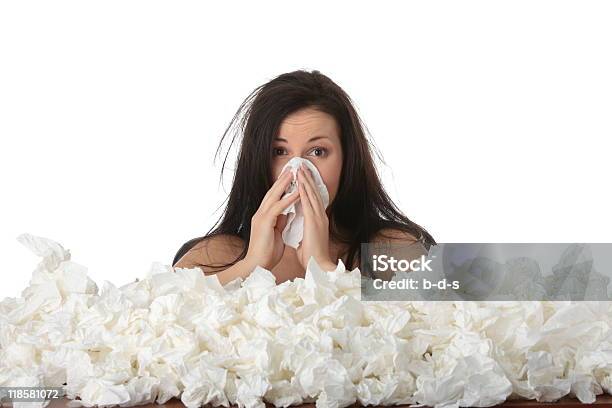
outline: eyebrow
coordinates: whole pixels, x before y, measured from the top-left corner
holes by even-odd
[[[315,136],[311,138],[306,142],[309,143],[316,140],[325,138],[329,138],[328,137],[323,135],[318,135],[320,136]],[[287,140],[283,138],[278,137],[274,139],[277,141],[288,142]]]

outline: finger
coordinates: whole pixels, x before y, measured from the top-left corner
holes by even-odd
[[[284,184],[286,182],[286,178],[287,178],[286,172],[283,172],[274,182],[270,188],[268,190],[264,196],[262,200],[262,204],[268,201],[271,195],[274,194],[275,190],[276,190],[278,185],[280,184]]]
[[[300,193],[302,208],[304,212],[305,220],[311,219],[309,218],[313,216],[313,210],[311,201],[306,190],[305,185],[307,183],[301,182],[298,183],[298,188]]]
[[[314,180],[314,178],[310,170],[304,167],[302,168],[303,174],[303,176],[304,174],[311,187],[311,190],[315,193],[314,196],[315,200],[318,205],[320,211],[318,212],[324,211],[324,207],[322,198]]]
[[[279,215],[289,206],[294,202],[300,199],[300,195],[298,189],[290,194],[273,204],[270,208],[270,212],[274,215]]]
[[[316,187],[313,179],[309,169],[303,167],[301,173],[302,171],[302,178],[306,180],[307,185],[305,186],[306,188],[313,206],[316,215],[320,217],[323,207],[322,200],[318,191]]]
[[[312,211],[315,216],[320,217],[321,215],[319,207],[315,197],[316,193],[315,193],[313,188],[307,180],[303,170],[298,171],[299,184],[302,185],[308,197],[309,203]]]
[[[291,171],[285,171],[274,183],[268,191],[262,200],[261,206],[265,211],[270,206],[272,202],[277,202],[284,193],[287,188],[291,182],[293,177]]]

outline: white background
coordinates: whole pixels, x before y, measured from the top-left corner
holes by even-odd
[[[612,128],[612,3],[595,1],[361,2],[158,2],[154,1],[56,2],[0,2],[0,255],[0,297],[19,296],[39,260],[15,239],[23,231],[53,239],[71,251],[73,260],[88,267],[93,280],[124,284],[144,274],[154,260],[169,264],[182,243],[207,231],[222,212],[219,208],[229,190],[229,176],[223,189],[219,184],[220,161],[213,163],[215,147],[239,105],[254,88],[280,74],[297,69],[318,69],[338,83],[353,99],[385,161],[380,170],[389,193],[408,217],[426,228],[438,242],[612,242],[609,143]]]

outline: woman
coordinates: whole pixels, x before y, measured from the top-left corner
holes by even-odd
[[[173,266],[186,268],[199,267],[207,274],[215,272],[222,285],[238,277],[246,278],[257,264],[269,270],[276,276],[278,283],[304,275],[308,260],[312,255],[324,270],[333,270],[340,258],[349,269],[360,266],[360,243],[387,241],[394,242],[419,242],[427,249],[436,242],[429,233],[403,215],[386,193],[378,177],[372,157],[372,152],[360,119],[348,95],[330,79],[316,70],[309,72],[300,70],[281,75],[254,90],[241,105],[222,138],[217,153],[228,132],[243,112],[239,125],[242,140],[229,199],[223,215],[205,236],[192,239],[180,248],[173,261]],[[325,210],[310,171],[298,170],[298,191],[281,199],[291,180],[290,171],[279,177],[281,169],[293,157],[304,157],[315,165],[328,189],[330,202]],[[304,237],[297,250],[284,244],[281,235],[288,218],[280,212],[299,199],[304,213]],[[227,157],[226,153],[221,174],[222,178]]]

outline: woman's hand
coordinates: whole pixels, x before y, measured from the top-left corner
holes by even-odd
[[[281,214],[287,207],[300,198],[300,194],[296,191],[284,198],[281,198],[292,179],[291,171],[287,170],[276,180],[264,197],[258,209],[251,219],[251,226],[249,247],[244,260],[248,266],[254,268],[258,265],[269,270],[278,264],[282,257],[285,245],[282,239],[282,233],[287,221],[287,216]]]
[[[304,232],[303,239],[297,250],[297,256],[303,268],[305,269],[310,258],[312,255],[322,269],[328,271],[335,270],[336,264],[332,262],[329,253],[329,222],[322,199],[311,174],[302,164],[298,170],[298,179],[299,191],[304,217]]]

